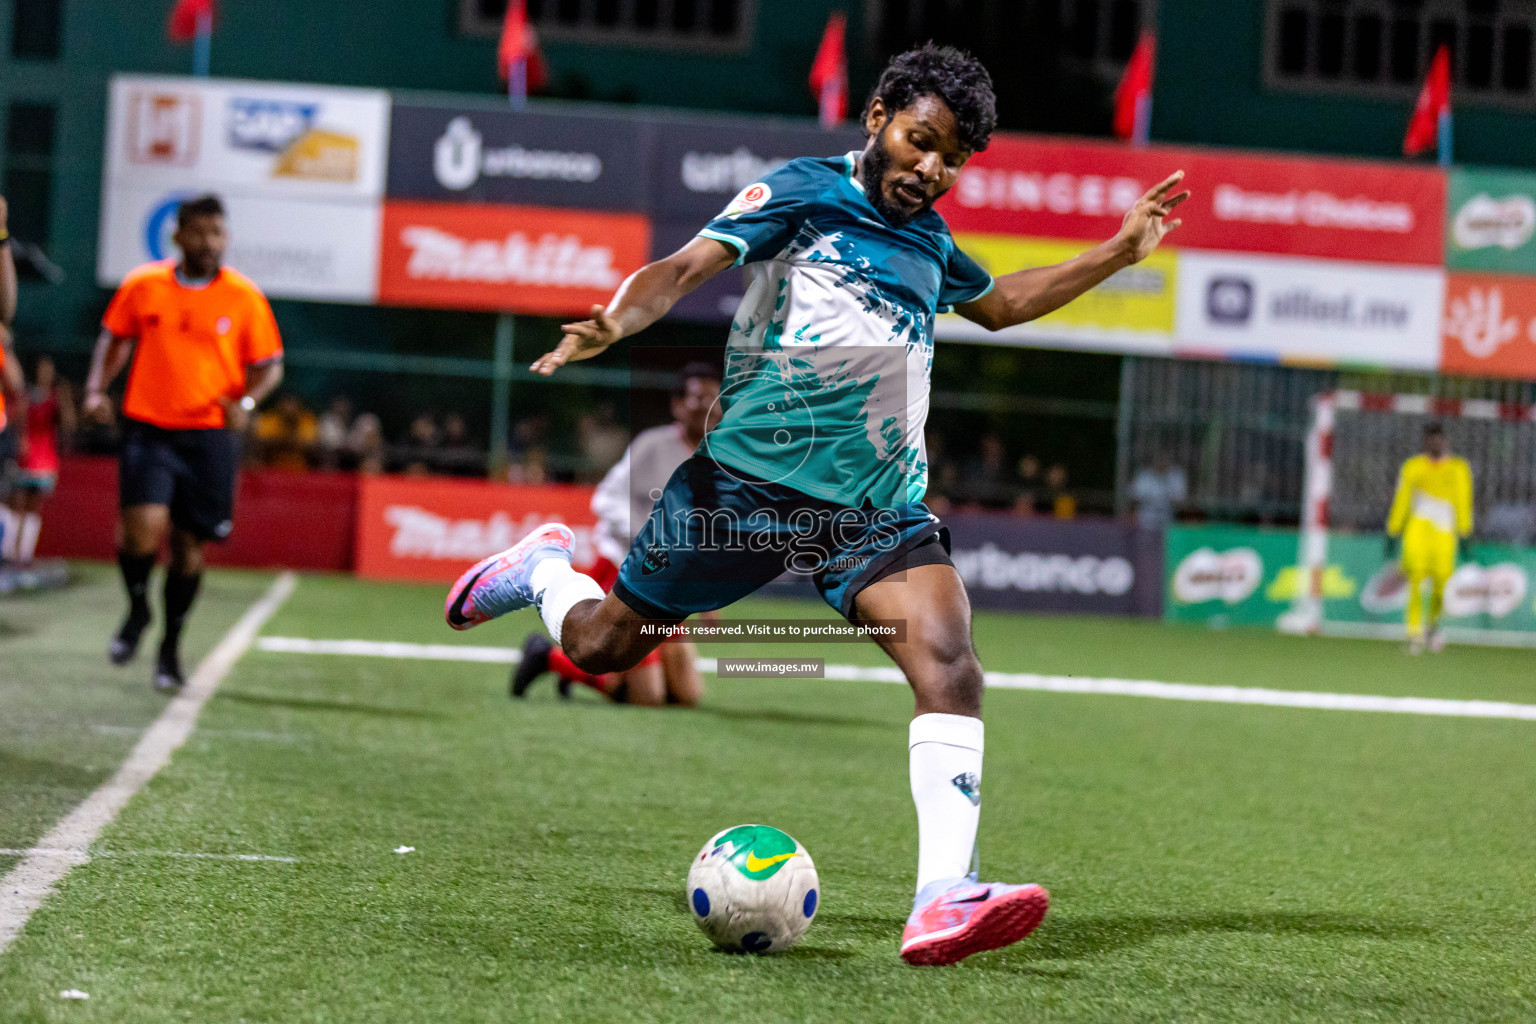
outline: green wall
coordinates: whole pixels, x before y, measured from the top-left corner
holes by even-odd
[[[1264,83],[1265,0],[1158,0],[1159,47],[1152,134],[1159,141],[1338,154],[1398,160],[1413,101],[1411,97],[1390,100],[1309,94],[1267,89]],[[1453,95],[1456,162],[1500,166],[1536,166],[1536,116],[1531,112],[1457,102]]]

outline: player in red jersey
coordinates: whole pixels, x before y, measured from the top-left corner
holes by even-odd
[[[41,509],[56,486],[59,466],[59,437],[73,433],[75,424],[74,405],[68,382],[58,380],[52,359],[44,355],[37,360],[33,386],[29,390],[26,415],[26,448],[18,460],[18,472],[13,484],[10,503],[13,528],[4,539],[2,558],[7,561],[26,563],[33,560],[41,525]]]

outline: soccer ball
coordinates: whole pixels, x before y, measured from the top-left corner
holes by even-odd
[[[717,946],[728,951],[763,954],[787,949],[802,937],[816,914],[819,900],[819,879],[810,855],[794,838],[776,828],[751,824],[727,829],[710,838],[693,861],[687,878],[688,900],[698,926]]]

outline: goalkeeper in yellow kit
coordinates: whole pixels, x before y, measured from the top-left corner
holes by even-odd
[[[1439,627],[1445,587],[1455,568],[1460,540],[1467,538],[1472,530],[1472,476],[1467,461],[1449,454],[1442,427],[1433,422],[1424,429],[1424,452],[1408,459],[1401,468],[1387,525],[1389,558],[1401,540],[1401,568],[1407,580],[1406,626],[1410,653],[1421,654],[1426,644],[1436,652],[1445,646]],[[1423,609],[1423,583],[1431,580],[1427,637]]]

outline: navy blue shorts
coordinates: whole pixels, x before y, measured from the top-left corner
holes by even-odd
[[[224,540],[230,535],[236,482],[241,452],[240,438],[236,433],[220,428],[171,430],[125,417],[124,442],[119,464],[120,508],[155,504],[169,507],[171,523],[202,540]]]
[[[782,485],[761,480],[697,454],[675,470],[620,568],[612,593],[648,619],[681,620],[691,614],[728,606],[788,572],[809,576],[825,601],[849,620],[854,618],[854,599],[862,589],[897,572],[923,564],[948,563],[949,532],[920,501],[891,509],[853,508],[819,499]]]

